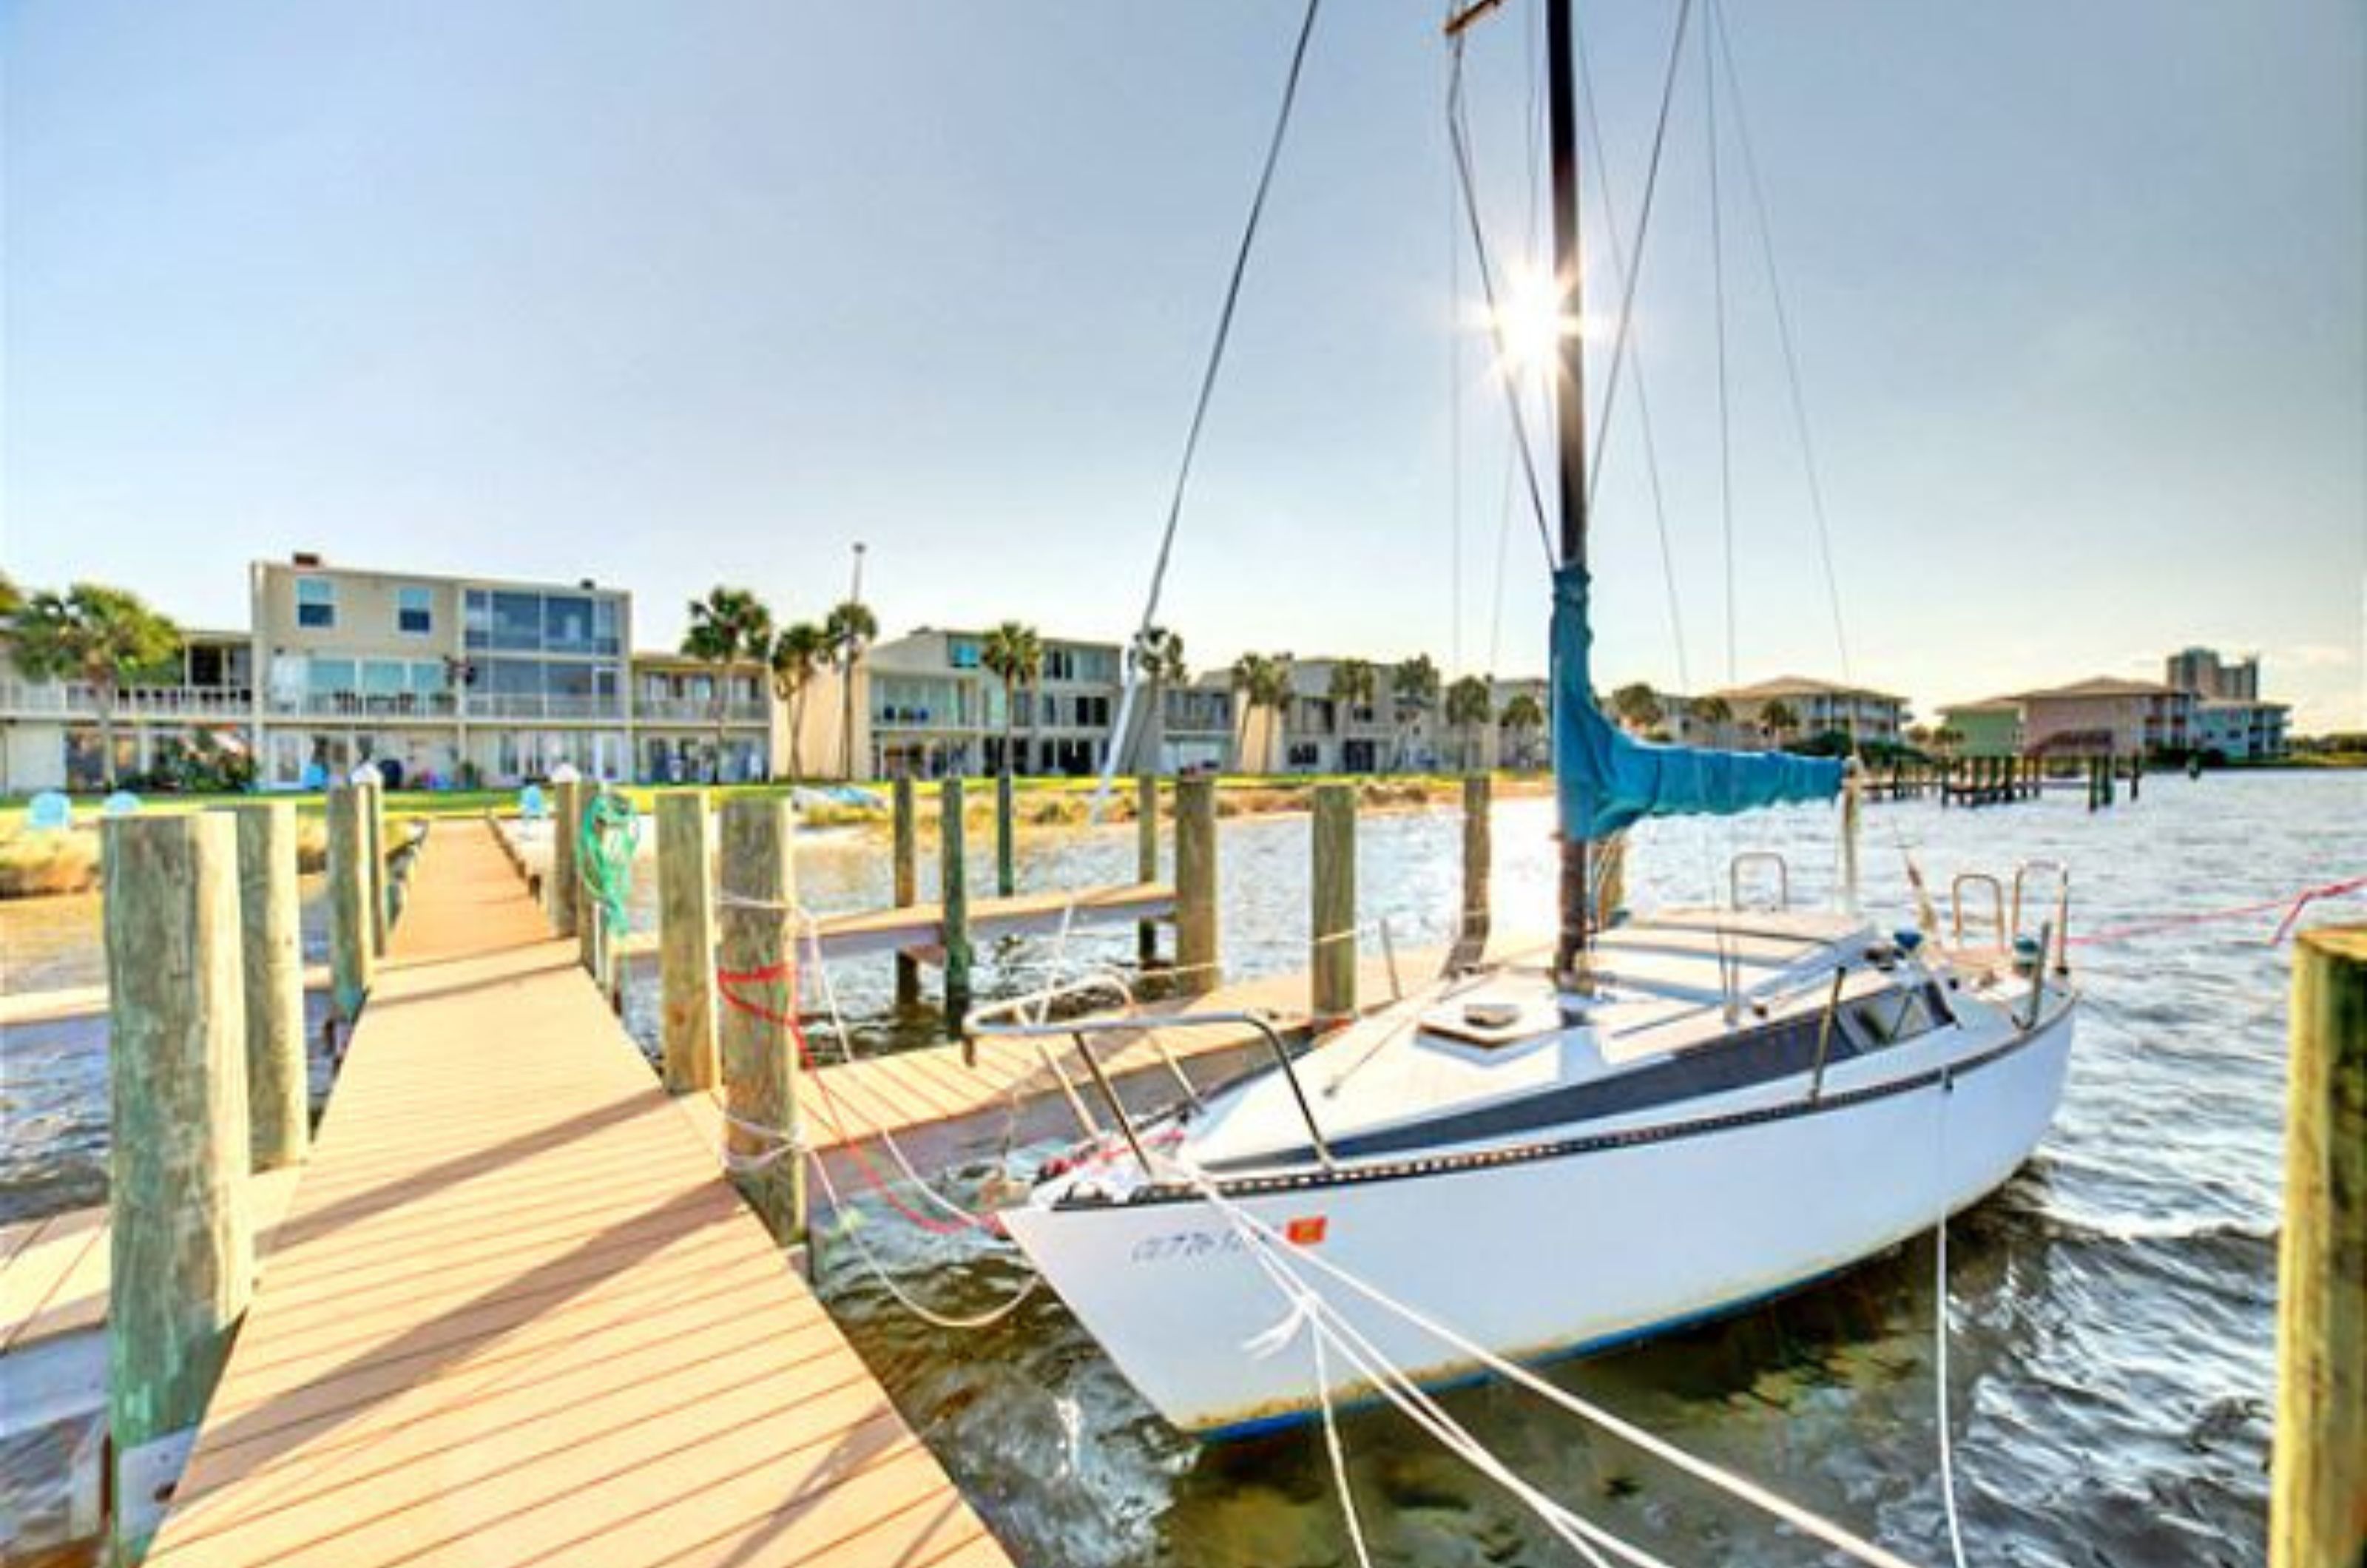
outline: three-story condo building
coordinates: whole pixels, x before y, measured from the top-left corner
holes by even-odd
[[[166,741],[188,742],[199,732],[252,754],[262,788],[313,787],[370,761],[399,787],[521,784],[570,765],[582,774],[617,780],[750,779],[764,776],[773,722],[766,671],[750,664],[723,671],[674,655],[632,655],[630,593],[592,582],[540,583],[345,567],[303,553],[250,567],[250,626],[244,632],[190,631],[172,665],[125,685],[114,707],[116,773],[133,777],[152,768]],[[96,694],[78,682],[34,682],[0,664],[0,789],[93,788],[105,777]]]

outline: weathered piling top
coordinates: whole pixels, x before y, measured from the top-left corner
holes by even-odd
[[[728,1183],[690,1119],[671,1102],[481,824],[438,828],[259,1286],[151,1561],[166,1568],[237,1564],[497,1562],[996,1565],[1007,1560]]]

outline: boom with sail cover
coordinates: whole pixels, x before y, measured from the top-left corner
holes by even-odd
[[[1590,576],[1583,563],[1572,561],[1555,570],[1552,618],[1552,733],[1560,825],[1566,839],[1602,840],[1649,816],[1729,815],[1772,805],[1832,799],[1841,789],[1844,765],[1838,760],[1660,745],[1636,740],[1611,723],[1592,702],[1591,672]]]

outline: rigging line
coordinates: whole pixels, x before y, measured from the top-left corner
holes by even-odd
[[[1623,275],[1620,313],[1586,487],[1590,508],[1597,487],[1634,318],[1635,296],[1640,276],[1693,1],[1681,0],[1648,166],[1647,177],[1637,222],[1633,268],[1623,260],[1615,222],[1609,228],[1613,264]],[[1593,126],[1599,167],[1607,170],[1607,152],[1598,124]],[[1580,39],[1575,51],[1582,79],[1586,77],[1587,66],[1581,34],[1573,33]],[[1587,111],[1591,124],[1595,119],[1591,79],[1585,79]],[[1598,175],[1596,184],[1603,184],[1603,175]]]
[[[1950,1429],[1949,1346],[1951,1320],[1947,1238],[1950,1216],[1947,1190],[1949,1109],[1953,1100],[1953,1079],[1943,1079],[1937,1143],[1940,1180],[1939,1215],[1935,1226],[1935,1368],[1936,1408],[1941,1489],[1954,1568],[1966,1568],[1954,1469],[1954,1443]]]
[[[1280,104],[1229,278],[1210,352],[1204,369],[1171,498],[1144,610],[1135,637],[1138,647],[1145,641],[1154,625],[1196,452],[1225,354],[1247,269],[1295,107],[1321,0],[1308,0],[1295,43]],[[1126,736],[1140,680],[1130,661],[1113,734]],[[1119,748],[1112,746],[1107,754],[1090,813],[1097,822],[1114,781]]]
[[[1719,460],[1719,489],[1724,562],[1727,677],[1729,686],[1738,680],[1731,465],[1730,398],[1716,92],[1715,62],[1705,29],[1702,51],[1704,90],[1705,141],[1716,363]]]
[[[1541,49],[1544,17],[1542,7],[1532,7],[1535,19],[1523,29],[1524,72],[1527,97],[1524,117],[1526,210],[1524,245],[1526,254],[1535,257],[1542,244],[1543,185],[1542,167],[1546,117]],[[1509,541],[1516,495],[1518,447],[1508,433],[1504,475],[1497,534],[1488,668],[1491,671],[1501,668],[1501,638],[1509,567]],[[1516,395],[1526,397],[1524,387]]]
[[[1508,409],[1517,441],[1530,503],[1549,569],[1557,563],[1559,556],[1544,505],[1517,381],[1504,336],[1504,325],[1497,302],[1493,274],[1478,206],[1469,149],[1463,88],[1463,35],[1456,35],[1447,106],[1450,140],[1497,358],[1498,378],[1506,390]]]
[[[1772,307],[1786,370],[1789,394],[1801,447],[1812,513],[1817,529],[1843,681],[1854,682],[1819,468],[1815,456],[1796,349],[1776,263],[1772,229],[1731,47],[1730,33],[1714,0],[1707,0],[1709,32],[1715,39],[1723,62],[1736,132],[1757,221]],[[1853,700],[1852,731],[1853,750],[1856,735]]]
[[[1656,181],[1685,23],[1686,0],[1680,17],[1654,149],[1644,211],[1638,221],[1637,267],[1631,274],[1619,237],[1607,145],[1601,128],[1582,26],[1573,26],[1573,36],[1586,127],[1595,150],[1598,174],[1593,183],[1604,212],[1613,268],[1622,297],[1620,322],[1588,480],[1590,511],[1609,437],[1611,413],[1631,336],[1635,286],[1631,279],[1640,275],[1641,249],[1650,209],[1650,185]],[[1678,578],[1661,470],[1647,392],[1641,348],[1635,348],[1633,368],[1638,421],[1654,513],[1681,690],[1690,694],[1692,687]]]
[[[1702,1457],[1490,1350],[1416,1307],[1387,1294],[1361,1276],[1308,1248],[1294,1247],[1271,1224],[1224,1193],[1215,1181],[1195,1167],[1176,1167],[1222,1218],[1253,1234],[1276,1258],[1287,1248],[1292,1274],[1300,1263],[1470,1359],[1473,1363],[1719,1491],[1873,1568],[1914,1568],[1906,1560],[1742,1475]],[[1347,1338],[1361,1337],[1343,1314],[1324,1304]]]
[[[1452,167],[1448,168],[1446,185],[1446,363],[1448,377],[1448,462],[1450,531],[1450,666],[1460,665],[1462,656],[1463,590],[1462,581],[1464,462],[1460,323],[1460,241],[1458,201]],[[1451,33],[1455,14],[1450,0],[1446,21]],[[1451,83],[1453,65],[1451,59],[1445,63]]]

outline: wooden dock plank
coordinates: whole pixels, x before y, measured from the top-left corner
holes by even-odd
[[[336,1094],[152,1561],[164,1568],[245,1564],[700,1561],[791,1564],[872,1539],[879,1560],[922,1565],[952,1553],[996,1549],[804,1285],[793,1276],[560,942],[551,942],[510,865],[482,824],[444,823],[429,840],[389,964],[356,1032]],[[885,1087],[866,1089],[885,1111],[897,1101]]]
[[[108,1012],[108,996],[107,985],[100,984],[0,994],[0,1027],[102,1016]],[[325,990],[331,983],[328,964],[312,964],[303,969],[303,984],[308,991]]]
[[[103,1209],[85,1209],[55,1215],[41,1223],[0,1278],[0,1350],[13,1349],[28,1339],[28,1330],[62,1284],[105,1235],[105,1216]]]

